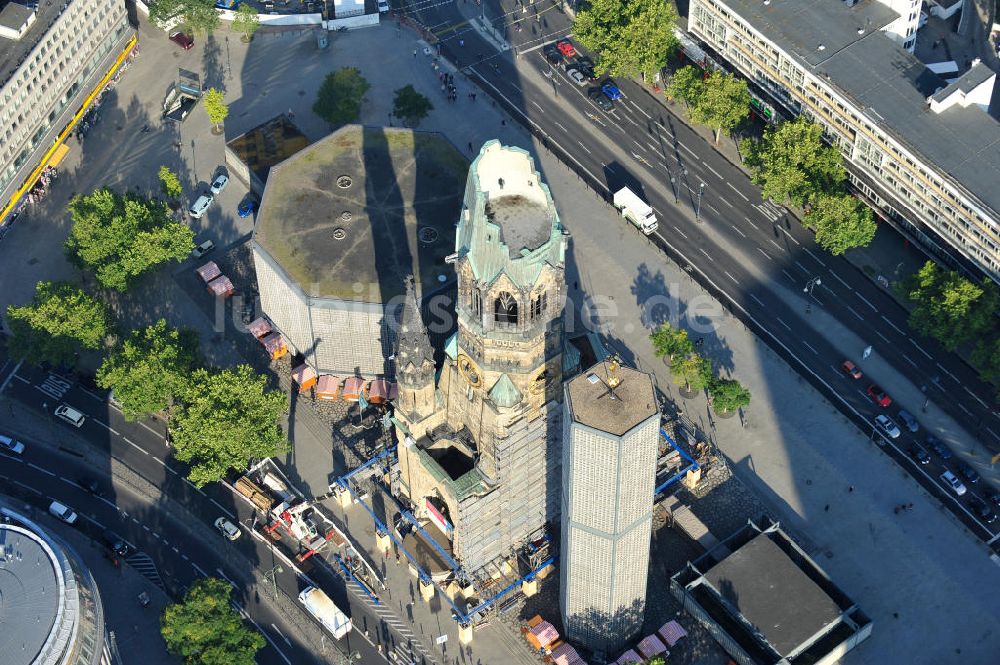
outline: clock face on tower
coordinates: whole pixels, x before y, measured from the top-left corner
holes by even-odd
[[[481,374],[474,361],[465,354],[459,354],[457,361],[459,371],[465,381],[473,388],[478,388],[482,381]]]

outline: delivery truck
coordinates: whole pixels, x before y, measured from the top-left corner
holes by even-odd
[[[351,631],[352,627],[351,621],[320,588],[310,586],[301,591],[298,597],[300,601],[313,617],[337,639],[341,639]]]
[[[658,223],[655,213],[651,207],[627,187],[624,187],[614,193],[613,200],[614,205],[625,219],[629,221],[642,231],[647,236],[653,233],[658,227]]]

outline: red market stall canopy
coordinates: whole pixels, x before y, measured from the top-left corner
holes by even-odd
[[[356,376],[352,376],[345,379],[344,386],[342,393],[343,397],[346,401],[358,401],[358,397],[362,395],[365,382],[364,378]]]
[[[260,340],[272,359],[275,360],[284,356],[288,351],[286,343],[280,333],[275,332],[268,335]]]
[[[218,297],[230,297],[235,291],[234,286],[228,277],[220,276],[208,283],[208,290],[214,295]]]
[[[318,380],[316,391],[316,395],[318,399],[327,400],[336,400],[339,395],[341,379],[333,375],[321,375]]]
[[[292,370],[291,378],[299,385],[299,393],[304,392],[308,390],[317,383],[317,374],[314,369],[305,364],[301,364]]]
[[[273,330],[271,325],[267,319],[263,317],[260,317],[249,324],[248,329],[253,336],[259,340]]]
[[[213,261],[211,261],[196,269],[196,271],[200,278],[207,284],[222,274],[217,264]]]

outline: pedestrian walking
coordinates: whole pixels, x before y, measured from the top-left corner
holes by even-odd
[[[852,493],[854,490],[855,489],[853,485],[850,485],[848,491],[850,493]]]
[[[471,93],[471,97],[473,102],[477,101],[476,100],[476,93],[472,92],[474,93]]]
[[[829,512],[830,506],[829,504],[826,504],[824,510],[825,512]]]
[[[460,39],[459,41],[459,45],[460,47],[464,47],[464,39]]]
[[[417,56],[417,51],[416,47],[413,51],[413,57],[416,58]]]
[[[506,126],[506,122],[505,119],[502,119],[501,121],[501,125],[504,126]]]

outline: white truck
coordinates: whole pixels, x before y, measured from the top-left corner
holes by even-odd
[[[340,639],[352,630],[352,622],[333,602],[320,588],[309,586],[299,593],[298,597],[300,601],[313,617],[337,639]]]
[[[629,221],[642,231],[647,236],[653,233],[658,227],[658,221],[652,208],[637,195],[627,187],[624,187],[614,193],[613,198],[614,205],[625,219]]]

